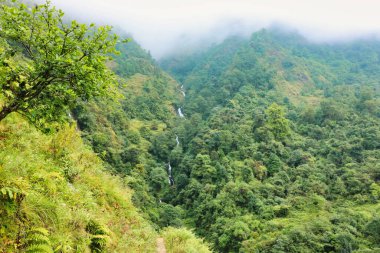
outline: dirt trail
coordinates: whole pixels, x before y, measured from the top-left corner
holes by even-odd
[[[164,239],[162,238],[157,238],[157,253],[166,253],[166,247],[165,249]]]

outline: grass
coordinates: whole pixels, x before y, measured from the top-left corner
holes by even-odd
[[[45,228],[49,233],[49,238],[54,249],[59,249],[63,252],[89,252],[89,247],[92,237],[86,230],[87,224],[91,221],[95,221],[105,227],[109,232],[109,240],[105,248],[105,252],[155,252],[157,234],[147,221],[143,219],[131,202],[132,191],[123,184],[120,178],[111,175],[105,170],[101,161],[89,148],[84,145],[74,125],[66,125],[55,134],[47,135],[42,134],[16,115],[13,115],[0,123],[0,188],[13,189],[22,193],[24,197],[21,201],[1,198],[0,205],[0,252],[16,252],[16,246],[22,247],[22,242],[29,230],[35,228]]]
[[[168,227],[162,231],[162,236],[164,239],[166,249],[168,253],[211,253],[210,248],[200,239],[195,237],[193,233],[187,229],[181,228],[176,228]]]

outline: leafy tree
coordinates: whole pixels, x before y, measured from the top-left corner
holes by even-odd
[[[211,161],[209,156],[208,155],[204,155],[198,154],[195,159],[194,164],[194,166],[192,170],[192,176],[202,181],[209,182],[213,180],[215,178],[216,174],[216,168],[211,165]]]
[[[67,25],[63,20],[64,13],[51,6],[49,2],[42,5],[36,5],[31,9],[23,4],[17,2],[13,4],[3,4],[0,9],[0,92],[3,102],[0,106],[0,120],[4,119],[9,113],[16,112],[22,114],[37,126],[42,126],[53,121],[63,121],[68,110],[74,106],[79,99],[86,100],[94,96],[107,94],[111,85],[115,83],[115,79],[104,63],[110,58],[106,54],[116,52],[114,48],[117,39],[116,35],[110,35],[111,27],[101,27],[97,28],[92,24],[88,26],[73,21]]]
[[[266,123],[268,127],[274,135],[276,139],[281,140],[288,136],[290,133],[289,122],[290,121],[285,118],[285,113],[283,108],[275,103],[271,105],[270,105],[266,111],[265,112],[267,119],[266,118]]]
[[[366,233],[371,236],[373,240],[379,244],[380,244],[380,219],[379,217],[375,217],[367,224],[366,229]]]
[[[226,218],[222,217],[217,219],[215,223],[212,226],[212,230],[215,231],[214,236],[217,234],[220,235],[218,238],[213,238],[215,241],[215,248],[219,250],[219,252],[239,252],[239,248],[242,241],[247,240],[252,233],[256,229],[258,222],[254,220],[252,216],[247,215],[247,216],[234,217],[233,219]]]
[[[154,189],[154,192],[158,192],[158,193],[167,185],[168,177],[167,172],[163,169],[159,167],[151,170],[149,179],[151,187]]]
[[[182,226],[181,217],[181,211],[180,207],[175,207],[169,204],[168,204],[162,203],[159,208],[160,218],[158,222],[158,224],[162,227],[172,226],[173,227],[180,227]]]

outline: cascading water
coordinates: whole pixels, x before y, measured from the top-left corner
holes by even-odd
[[[170,162],[168,164],[168,176],[169,174],[168,178],[170,186],[173,186],[174,184],[174,180],[172,176],[172,170]]]
[[[179,117],[184,118],[185,117],[183,113],[182,112],[181,108],[178,108],[178,113]]]
[[[180,91],[185,98],[186,94],[183,88],[183,84],[182,86],[181,84]]]
[[[168,179],[170,186],[173,186],[174,184],[174,180],[172,174],[172,168],[170,162],[168,164]],[[182,114],[182,109],[180,106],[178,109],[178,113],[179,117],[183,118],[185,117],[183,113]],[[185,97],[186,95],[185,91],[183,89],[183,85],[181,85],[180,90],[183,96]],[[175,141],[176,139],[177,148],[180,144],[178,135],[174,135],[176,136]]]

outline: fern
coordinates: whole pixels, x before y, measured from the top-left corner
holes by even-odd
[[[105,249],[109,241],[109,232],[107,228],[92,220],[87,224],[86,229],[86,231],[92,235],[91,237],[91,241],[90,246],[91,252],[100,253],[105,252]]]
[[[25,252],[28,253],[53,253],[49,238],[48,239],[49,234],[47,230],[43,228],[34,228],[29,231],[26,235],[25,242]]]
[[[12,201],[21,202],[25,195],[20,189],[12,187],[4,187],[0,188],[0,197],[5,200]]]

